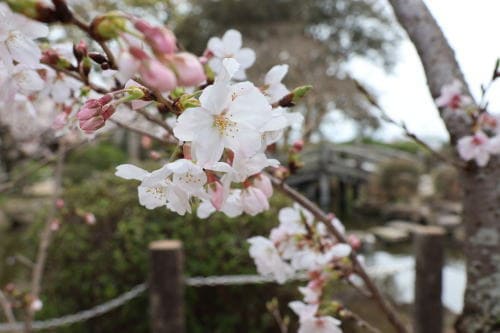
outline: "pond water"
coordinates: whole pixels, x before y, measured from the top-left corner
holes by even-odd
[[[374,252],[364,254],[366,266],[390,268],[394,267],[395,273],[384,279],[383,287],[397,302],[404,303],[412,303],[414,299],[414,268],[415,260],[411,253],[405,253],[383,250],[375,250]],[[443,271],[443,286],[442,301],[448,310],[454,313],[460,313],[463,306],[463,297],[466,280],[465,267],[463,259],[455,257],[448,257]],[[389,281],[389,287],[384,283]]]

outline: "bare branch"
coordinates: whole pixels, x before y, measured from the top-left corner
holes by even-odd
[[[446,156],[434,149],[414,133],[409,130],[407,126],[404,122],[398,122],[387,113],[376,100],[359,81],[353,79],[354,82],[358,90],[367,100],[370,104],[379,110],[380,116],[383,120],[396,126],[403,130],[406,136],[411,139],[418,144],[423,147],[431,153],[437,158],[441,160],[446,163],[456,166],[458,168],[464,168],[468,165],[460,160]]]

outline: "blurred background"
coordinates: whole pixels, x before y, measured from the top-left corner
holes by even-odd
[[[358,89],[353,79],[360,81],[380,102],[390,116],[408,123],[409,128],[442,154],[451,154],[444,128],[425,86],[425,80],[414,50],[395,21],[385,1],[319,0],[218,0],[164,0],[82,1],[72,0],[72,4],[80,15],[88,19],[98,13],[117,9],[165,24],[174,30],[183,47],[201,55],[210,36],[221,36],[229,27],[242,31],[245,45],[256,50],[257,60],[249,74],[252,81],[261,82],[263,74],[276,64],[287,63],[291,67],[284,81],[289,89],[307,83],[315,88],[296,109],[305,115],[303,127],[295,127],[276,148],[275,155],[287,165],[286,145],[301,137],[307,145],[300,157],[305,166],[287,180],[326,210],[335,212],[353,235],[362,240],[362,252],[368,265],[394,267],[394,274],[377,280],[400,305],[403,312],[409,313],[413,296],[413,261],[410,232],[411,226],[425,224],[444,226],[448,232],[443,300],[450,319],[461,310],[465,274],[459,248],[463,238],[460,217],[461,189],[454,169],[438,161],[425,149],[406,138],[400,128],[386,123]],[[186,254],[186,275],[191,276],[254,274],[256,269],[248,255],[246,239],[255,235],[266,235],[277,222],[277,210],[290,203],[278,194],[274,196],[272,210],[254,217],[226,218],[219,213],[206,220],[199,220],[194,216],[181,217],[161,209],[149,211],[137,204],[136,185],[113,176],[115,165],[132,160],[150,169],[158,166],[149,157],[152,151],[162,151],[162,147],[129,133],[115,129],[87,146],[70,151],[64,173],[64,206],[49,254],[42,296],[44,305],[37,318],[52,318],[86,309],[113,298],[146,279],[148,270],[147,246],[150,241],[165,238],[183,240]],[[19,148],[11,138],[12,128],[0,122],[1,178],[4,183],[17,179],[16,186],[0,192],[0,287],[13,283],[21,290],[29,279],[31,258],[35,255],[41,225],[46,218],[53,186],[51,165],[39,166],[38,159],[53,149],[49,142],[41,149],[27,153]],[[267,295],[277,295],[284,313],[290,313],[285,304],[298,296],[297,283],[280,286],[274,284],[188,288],[186,296],[187,332],[277,332],[276,324],[266,309]],[[449,37],[475,93],[482,79],[488,80],[498,51],[495,46],[485,48],[476,64],[468,60],[475,55],[462,43],[454,44],[468,6],[444,0],[428,3]],[[147,296],[143,295],[103,316],[50,332],[133,332],[148,332]],[[338,284],[335,295],[368,319],[376,321],[381,315],[375,307],[344,285]],[[474,23],[468,29],[488,37],[486,30],[472,12],[466,17]],[[458,13],[454,21],[440,20],[452,6]],[[479,16],[489,11],[485,1],[483,5],[474,7]],[[95,224],[85,218],[87,213],[95,214]],[[378,323],[383,332],[391,332],[383,323]]]

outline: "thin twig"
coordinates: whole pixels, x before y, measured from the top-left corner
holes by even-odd
[[[1,306],[6,318],[8,323],[12,324],[16,323],[16,319],[14,314],[12,310],[12,307],[10,303],[7,298],[1,290],[0,291],[0,306]]]
[[[156,136],[149,133],[145,131],[131,126],[118,120],[111,118],[108,120],[120,127],[140,135],[146,136],[152,139],[165,144],[170,144],[175,143]]]
[[[271,309],[269,310],[271,314],[275,320],[280,330],[280,333],[288,333],[288,327],[281,315],[279,308],[275,307],[277,308]]]
[[[349,310],[345,309],[341,310],[342,317],[347,318],[351,318],[356,321],[358,326],[365,330],[362,332],[381,333],[381,331],[355,313]]]
[[[350,260],[352,261],[353,267],[358,276],[363,280],[367,288],[373,296],[373,299],[377,302],[389,321],[391,323],[398,333],[408,333],[407,329],[390,303],[385,298],[375,284],[371,279],[360,262],[357,254],[353,249],[349,256]],[[272,176],[270,176],[273,185],[280,191],[292,199],[313,214],[317,220],[323,222],[330,234],[336,238],[339,242],[348,244],[348,242],[344,235],[331,223],[331,218],[315,204],[300,193],[282,181]]]
[[[109,92],[109,90],[103,87],[101,87],[89,81],[82,78],[81,75],[66,69],[58,68],[58,67],[48,63],[43,63],[46,65],[50,67],[56,71],[63,73],[66,75],[70,76],[70,77],[79,81],[91,88],[93,90],[99,93],[104,94],[105,94]]]
[[[171,135],[173,136],[173,131],[171,127],[163,120],[157,117],[150,114],[145,110],[141,109],[137,109],[136,112],[142,115],[145,119],[158,125],[164,129]]]
[[[32,275],[31,288],[31,294],[34,299],[38,299],[40,294],[41,287],[45,265],[52,236],[52,230],[51,225],[56,213],[56,207],[55,202],[61,196],[62,178],[63,170],[66,153],[66,147],[64,142],[61,142],[57,154],[57,163],[55,167],[54,174],[55,185],[52,197],[52,203],[44,227],[40,236],[40,241],[37,253],[37,257],[35,263]],[[34,310],[29,309],[26,317],[25,326],[27,333],[31,332],[32,328],[31,326],[34,316]]]
[[[354,82],[358,90],[367,100],[370,104],[379,110],[380,116],[383,120],[396,126],[403,130],[406,136],[414,141],[418,144],[423,147],[436,157],[444,162],[455,166],[458,168],[465,168],[467,164],[463,162],[453,158],[448,157],[435,150],[431,146],[421,139],[414,133],[409,130],[407,126],[404,122],[399,122],[392,118],[388,114],[375,99],[359,81],[353,79]]]

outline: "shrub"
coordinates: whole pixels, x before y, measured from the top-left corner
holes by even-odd
[[[146,279],[148,270],[148,242],[159,239],[179,239],[183,241],[186,256],[185,271],[188,276],[202,275],[243,274],[255,273],[254,263],[248,256],[246,240],[250,236],[268,233],[272,225],[277,223],[276,210],[287,202],[276,194],[273,205],[274,210],[252,217],[244,216],[234,219],[229,219],[218,213],[207,220],[200,220],[192,215],[181,217],[164,209],[148,210],[138,205],[136,184],[119,179],[108,172],[95,175],[86,181],[65,190],[65,197],[68,212],[92,211],[97,219],[96,225],[86,225],[78,215],[68,213],[60,230],[56,233],[50,253],[44,285],[44,307],[39,317],[44,318],[54,317],[86,309],[113,298]],[[268,295],[280,295],[283,305],[297,292],[294,286],[281,287],[269,284],[244,286],[187,288],[186,300],[187,332],[193,333],[220,332],[276,332],[276,326],[264,308]],[[131,333],[148,331],[148,296],[144,295],[103,316],[66,328],[61,328],[56,332],[87,333],[124,332]]]

